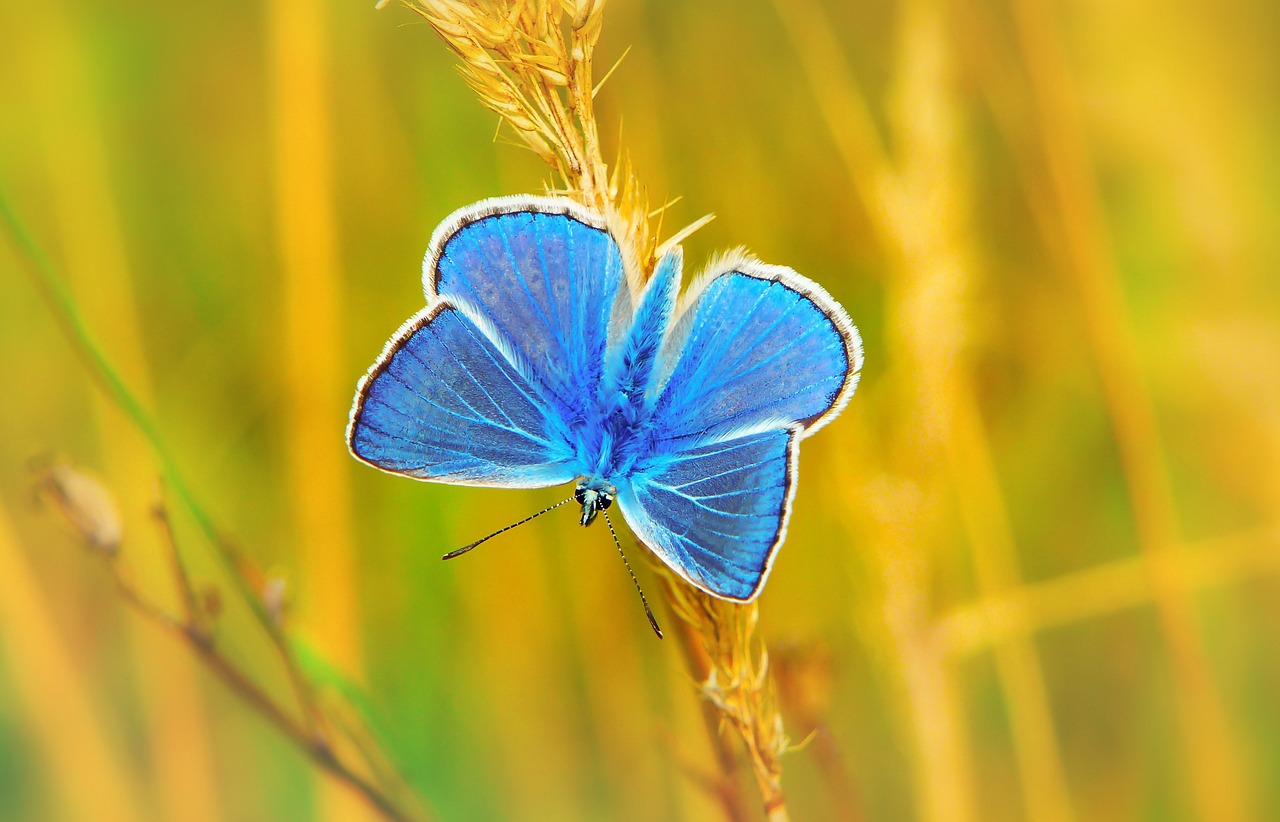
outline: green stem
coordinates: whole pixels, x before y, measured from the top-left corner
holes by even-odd
[[[120,375],[93,336],[78,309],[73,294],[59,275],[52,261],[24,227],[13,210],[4,191],[0,189],[0,222],[14,245],[17,255],[75,350],[111,401],[117,405],[149,444],[167,482],[187,509],[225,567],[242,597],[248,604],[282,657],[303,711],[304,720],[314,733],[315,704],[309,688],[301,676],[292,651],[283,635],[275,628],[257,592],[253,591],[244,573],[245,567],[240,558],[221,537],[213,520],[197,500],[150,415]]]

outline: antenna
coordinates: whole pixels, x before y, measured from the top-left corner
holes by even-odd
[[[507,531],[522,525],[567,503],[574,500],[573,496],[546,508],[519,521],[506,526],[480,539],[448,553],[443,556],[443,560],[453,559],[466,553],[487,541]]]
[[[659,639],[663,638],[663,634],[652,612],[638,580],[623,551],[606,509],[602,509],[611,534],[616,547],[639,595],[646,615],[652,628]]]

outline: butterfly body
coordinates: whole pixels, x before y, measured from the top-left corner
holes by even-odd
[[[653,451],[655,429],[652,423],[655,401],[654,386],[660,349],[670,320],[679,273],[679,256],[673,255],[665,259],[646,290],[622,341],[607,354],[596,394],[581,406],[583,413],[575,419],[565,443],[576,454],[572,465],[580,476],[579,486],[600,489],[613,488],[627,480]]]
[[[759,593],[785,532],[798,469],[799,440],[834,417],[853,392],[862,359],[857,333],[842,309],[820,288],[789,269],[765,265],[741,254],[722,259],[678,301],[682,260],[678,250],[665,256],[643,288],[624,263],[622,251],[602,218],[566,200],[528,197],[489,201],[458,212],[437,230],[423,266],[428,306],[400,329],[358,388],[347,436],[353,455],[381,469],[425,480],[506,487],[542,487],[574,481],[584,526],[616,500],[638,538],[687,581],[717,596],[745,602]]]

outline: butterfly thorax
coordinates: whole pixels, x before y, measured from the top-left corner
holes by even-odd
[[[610,391],[608,398],[603,396],[575,433],[574,442],[577,461],[584,476],[608,485],[616,485],[634,473],[650,449],[652,406],[642,389],[627,391]]]
[[[653,418],[659,357],[671,319],[679,266],[678,256],[672,255],[663,260],[638,305],[626,333],[610,345],[594,399],[581,414],[581,426],[575,426],[572,444],[584,477],[608,485],[616,485],[634,474],[652,450]]]

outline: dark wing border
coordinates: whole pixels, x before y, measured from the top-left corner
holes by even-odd
[[[423,290],[429,304],[438,298],[437,287],[440,274],[438,264],[449,241],[460,231],[472,224],[494,216],[524,213],[567,216],[591,228],[608,234],[622,255],[624,276],[633,302],[643,288],[637,277],[638,266],[628,245],[619,241],[619,231],[602,215],[569,198],[521,194],[486,199],[456,210],[444,219],[433,232],[423,262],[422,274]]]

